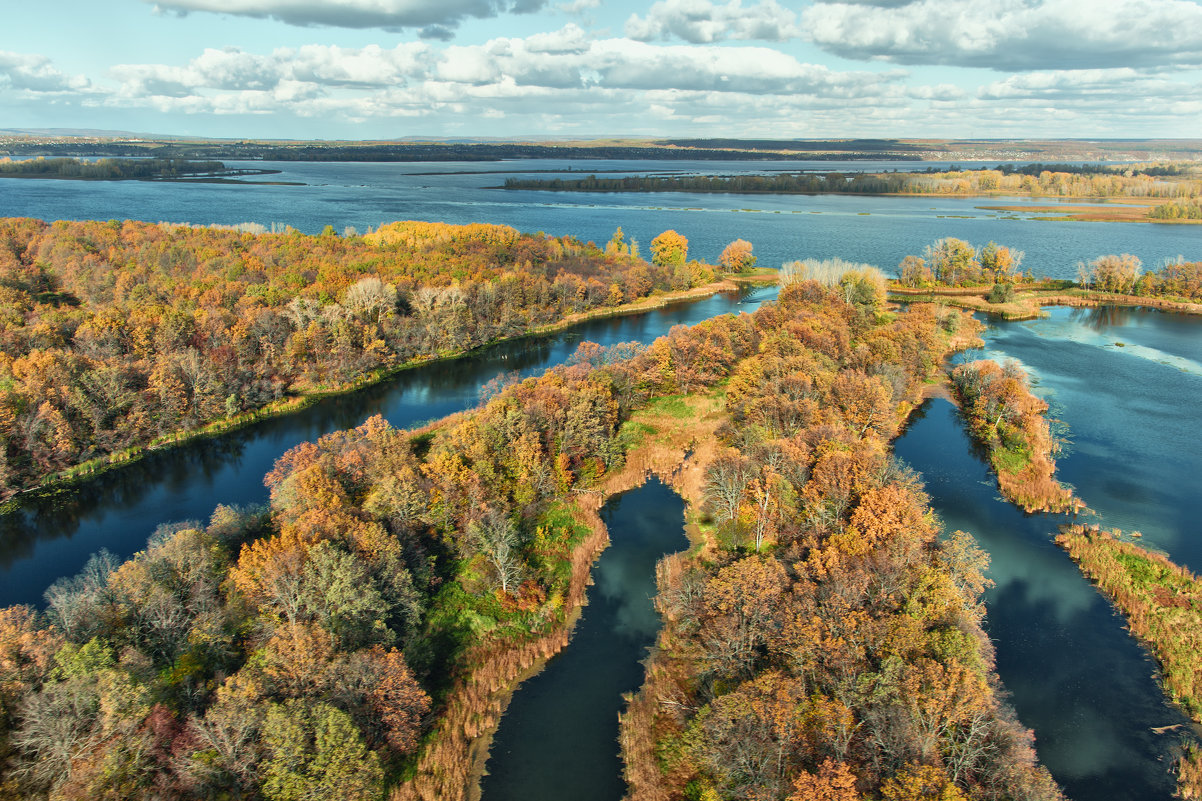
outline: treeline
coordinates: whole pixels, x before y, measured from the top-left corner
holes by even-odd
[[[1197,655],[1202,652],[1202,581],[1188,570],[1175,564],[1164,556],[1119,539],[1114,534],[1077,525],[1063,527],[1056,541],[1123,612],[1133,632],[1151,648],[1161,668],[1159,677],[1165,691],[1196,723],[1202,723],[1202,668]],[[1202,747],[1192,741],[1178,766],[1179,796],[1186,799],[1202,798]]]
[[[73,158],[40,158],[16,161],[6,158],[0,160],[0,176],[19,177],[51,177],[90,180],[117,180],[155,178],[173,178],[226,172],[225,165],[218,161],[191,161],[172,158],[126,159],[103,158],[95,161],[83,161]]]
[[[1110,255],[1100,257],[1089,263],[1078,264],[1078,283],[1084,288],[1101,292],[1144,297],[1157,297],[1195,302],[1202,302],[1202,262],[1186,262],[1182,260],[1168,263],[1158,270],[1143,272],[1141,259],[1130,254]]]
[[[330,162],[481,162],[511,159],[597,159],[674,161],[685,160],[756,161],[768,160],[843,161],[856,159],[887,160],[918,160],[919,157],[875,152],[861,153],[799,152],[790,148],[783,152],[750,148],[735,142],[700,143],[697,147],[628,144],[621,145],[490,143],[484,142],[384,143],[380,144],[310,143],[285,144],[261,142],[168,142],[132,143],[117,141],[10,141],[3,148],[12,155],[95,156],[147,156],[158,158]]]
[[[758,352],[736,365],[725,391],[729,423],[719,431],[726,447],[707,469],[702,528],[712,546],[694,558],[671,557],[661,566],[658,604],[666,624],[649,663],[649,681],[624,718],[623,740],[632,799],[768,799],[857,801],[861,799],[1055,799],[1061,796],[1047,773],[1036,765],[1031,738],[1000,699],[989,640],[980,628],[986,557],[963,532],[940,542],[939,529],[917,476],[891,459],[887,445],[940,354],[940,322],[931,306],[919,306],[893,323],[861,332],[835,291],[802,282],[784,291],[826,296],[821,316],[765,326]]]
[[[1195,170],[1176,172],[1177,168],[1140,167],[1135,170],[1115,171],[1086,170],[1029,172],[1023,169],[998,169],[876,173],[803,172],[766,175],[700,176],[640,176],[600,178],[594,175],[578,179],[507,179],[503,188],[518,190],[618,192],[663,192],[821,194],[825,193],[951,195],[1001,194],[1061,197],[1142,197],[1195,198],[1202,194],[1202,183]]]
[[[1023,279],[1020,269],[1024,253],[993,242],[977,248],[965,241],[955,238],[943,238],[926,247],[923,256],[907,255],[897,267],[898,282],[903,286],[913,288],[944,286],[950,287],[1012,284]]]
[[[1138,174],[1154,177],[1173,177],[1191,174],[1192,166],[1168,163],[1158,164],[1120,165],[1044,163],[1035,162],[1024,164],[1001,164],[996,169],[1004,175],[1018,175],[1039,176],[1043,173],[1062,173],[1076,175],[1114,175],[1129,176]]]
[[[390,224],[371,234],[254,234],[232,230],[134,222],[55,222],[0,220],[0,496],[36,484],[50,473],[217,421],[229,420],[316,389],[338,387],[422,358],[454,353],[561,320],[572,314],[617,306],[659,291],[685,289],[711,281],[712,271],[696,262],[647,263],[630,255],[629,245],[602,250],[569,237],[527,236],[505,226],[408,222]]]
[[[1181,220],[1202,220],[1202,205],[1196,202],[1175,202],[1156,206],[1148,211],[1149,219],[1166,221]]]
[[[1016,362],[1010,361],[1003,367],[987,359],[958,366],[951,374],[952,389],[974,438],[985,446],[1004,496],[1027,511],[1073,511],[1083,505],[1054,478],[1055,465],[1053,456],[1059,449],[1044,415],[1049,405],[1030,392],[1026,375]]]
[[[482,724],[479,710],[467,708],[468,727],[444,725],[449,711],[505,686],[507,657],[565,625],[575,548],[586,533],[565,504],[573,490],[622,465],[629,439],[621,423],[655,397],[709,390],[725,380],[734,418],[728,430],[749,475],[734,518],[721,524],[732,545],[676,597],[705,621],[689,634],[713,652],[692,662],[701,683],[689,683],[687,738],[664,741],[697,771],[687,779],[739,798],[756,788],[774,798],[833,774],[841,786],[910,799],[914,787],[933,786],[950,798],[1057,797],[1046,775],[1035,768],[1028,735],[1007,718],[993,691],[988,642],[978,628],[981,556],[962,535],[942,547],[914,479],[890,462],[884,442],[946,348],[935,311],[926,305],[892,318],[810,282],[782,289],[779,304],[673,331],[648,348],[583,346],[572,363],[506,388],[482,407],[416,435],[395,430],[378,418],[286,453],[265,480],[272,492],[269,510],[218,509],[209,523],[162,528],[144,551],[122,565],[100,556],[80,576],[52,586],[44,613],[17,606],[0,614],[0,788],[12,798],[375,798],[398,781],[402,797],[457,798],[466,791],[466,744]],[[754,759],[728,761],[743,744]]]

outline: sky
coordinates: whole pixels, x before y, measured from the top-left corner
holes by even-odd
[[[1193,0],[374,0],[7,0],[0,31],[0,129],[66,127],[229,138],[334,139],[399,139],[407,137],[551,137],[922,138],[1202,138],[1202,3]]]

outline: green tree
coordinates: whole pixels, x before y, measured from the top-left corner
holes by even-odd
[[[263,764],[262,792],[267,801],[316,801],[334,798],[352,800],[378,798],[384,776],[377,755],[369,751],[349,715],[325,703],[309,706],[301,700],[291,700],[282,705],[273,704],[267,713],[263,734],[263,741],[267,754]]]

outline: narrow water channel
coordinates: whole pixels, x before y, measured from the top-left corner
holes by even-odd
[[[164,450],[48,499],[31,502],[15,512],[0,516],[0,607],[18,603],[40,604],[44,590],[59,577],[77,575],[91,555],[104,548],[123,560],[144,547],[149,536],[160,523],[184,520],[207,521],[215,506],[256,504],[268,500],[263,478],[284,451],[328,433],[357,426],[371,415],[381,414],[396,427],[408,428],[476,405],[480,387],[497,376],[512,373],[530,377],[567,360],[584,339],[606,345],[632,341],[649,343],[678,324],[691,325],[727,312],[749,312],[776,296],[776,287],[761,287],[747,292],[718,294],[698,301],[677,303],[650,312],[590,321],[559,333],[502,343],[458,359],[407,370],[382,383],[350,394],[325,399],[302,411],[213,438]]]
[[[933,399],[917,412],[903,436],[895,442],[895,454],[923,475],[933,504],[948,532],[960,529],[972,533],[991,557],[990,577],[997,585],[986,593],[986,629],[996,648],[997,670],[1022,723],[1035,732],[1038,756],[1073,801],[1169,801],[1175,783],[1170,772],[1176,733],[1157,734],[1152,729],[1186,722],[1185,716],[1166,702],[1154,678],[1155,665],[1125,629],[1123,620],[1051,540],[1063,516],[1027,515],[999,498],[995,480],[980,452],[966,434],[957,409],[947,401]]]
[[[493,743],[482,788],[482,801],[619,801],[625,793],[618,739],[618,713],[624,709],[622,694],[637,691],[644,679],[643,661],[661,624],[653,605],[656,563],[663,555],[688,547],[683,532],[684,502],[665,485],[654,479],[641,487],[611,499],[601,511],[612,541],[592,570],[595,583],[589,590],[587,604],[567,648],[551,659],[544,671],[520,685],[502,719]]]

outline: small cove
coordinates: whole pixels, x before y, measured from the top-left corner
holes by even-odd
[[[593,585],[568,647],[550,660],[544,670],[517,688],[494,737],[482,785],[482,801],[558,801],[569,796],[574,801],[619,801],[626,792],[618,743],[618,713],[626,707],[622,694],[636,692],[644,680],[643,660],[661,624],[652,600],[656,592],[655,564],[664,555],[688,547],[683,532],[684,501],[662,482],[652,479],[642,486],[610,499],[600,513],[612,541],[593,567]]]

